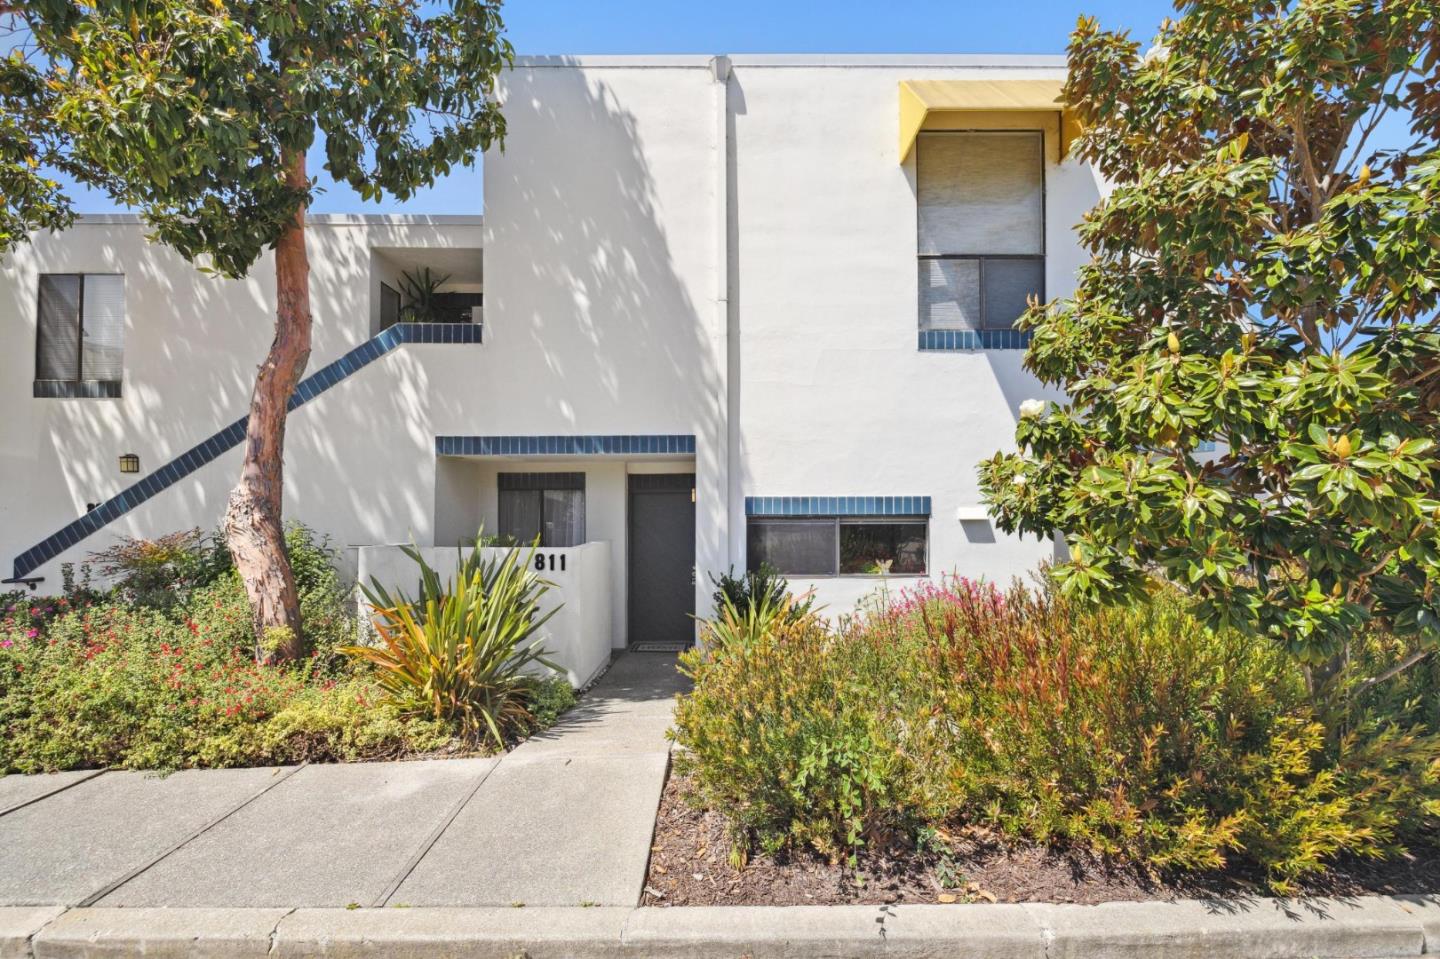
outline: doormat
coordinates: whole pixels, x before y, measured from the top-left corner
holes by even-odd
[[[659,643],[649,642],[632,644],[628,647],[631,651],[642,652],[682,652],[691,647],[688,643]]]

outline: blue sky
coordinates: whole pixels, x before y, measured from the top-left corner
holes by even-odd
[[[1107,28],[1127,29],[1144,42],[1174,7],[1163,0],[1024,0],[998,3],[969,0],[827,0],[727,0],[723,3],[688,0],[513,0],[503,8],[509,36],[519,54],[728,53],[1063,53],[1067,37],[1080,13],[1096,16]],[[364,203],[350,190],[321,178],[322,193],[313,205],[316,212],[480,213],[481,209],[481,174],[478,166],[456,172],[407,202]],[[80,212],[110,212],[119,209],[104,195],[75,188],[71,191]],[[311,167],[318,170],[322,159],[316,157]]]

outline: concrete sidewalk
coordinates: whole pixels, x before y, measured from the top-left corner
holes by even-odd
[[[626,653],[557,726],[499,758],[182,772],[162,778],[132,771],[0,778],[0,906],[196,907],[567,906],[635,906],[639,899],[670,748],[665,736],[674,695],[683,687],[672,654]]]

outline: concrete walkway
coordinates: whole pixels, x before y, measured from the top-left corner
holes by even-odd
[[[558,725],[500,758],[181,772],[163,778],[131,771],[0,778],[0,906],[203,907],[489,906],[637,906],[670,749],[665,736],[674,695],[683,687],[672,653],[626,653]]]

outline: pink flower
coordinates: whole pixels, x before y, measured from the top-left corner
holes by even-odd
[[[9,648],[13,646],[13,641],[7,638],[8,639],[0,640],[0,648]]]
[[[33,628],[27,631],[27,637],[32,639],[38,637],[39,633],[38,629]]]

